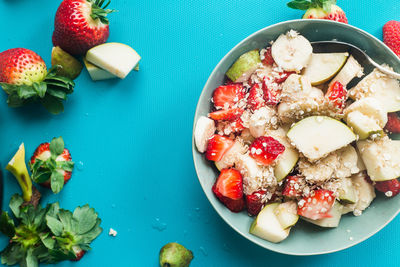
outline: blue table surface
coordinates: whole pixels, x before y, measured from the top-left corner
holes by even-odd
[[[191,249],[195,256],[192,266],[262,266],[273,265],[290,266],[398,266],[400,245],[400,217],[396,218],[383,230],[363,243],[349,249],[329,255],[303,257],[287,256],[268,251],[246,240],[228,226],[217,214],[207,200],[197,179],[192,160],[191,149],[192,124],[197,100],[210,73],[222,57],[241,40],[257,30],[281,21],[298,18],[302,13],[285,7],[286,0],[269,1],[265,0],[213,0],[114,0],[111,6],[120,11],[109,16],[111,23],[109,40],[130,44],[142,57],[139,73],[133,73],[124,80],[115,80],[93,83],[85,70],[76,82],[76,91],[65,104],[65,113],[58,116],[49,115],[42,107],[33,105],[25,108],[13,109],[7,107],[5,93],[0,93],[0,160],[4,166],[16,151],[20,143],[25,142],[28,158],[39,143],[51,140],[55,136],[63,136],[77,166],[72,179],[59,195],[45,194],[43,201],[59,201],[61,206],[70,209],[87,203],[96,208],[102,219],[103,234],[92,244],[93,249],[78,263],[63,263],[58,266],[158,266],[158,251],[165,243],[177,241]],[[25,47],[38,52],[50,66],[51,40],[54,16],[60,0],[0,0],[0,51],[16,47]],[[361,1],[338,1],[346,12],[350,23],[380,38],[383,24],[390,19],[400,19],[400,3],[396,0],[365,0]],[[8,172],[5,177],[5,203],[19,189],[14,178]],[[117,237],[109,237],[108,232],[111,227],[118,231]],[[0,238],[0,246],[5,247],[6,239]]]

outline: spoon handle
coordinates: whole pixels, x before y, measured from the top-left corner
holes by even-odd
[[[396,79],[400,80],[400,74],[390,70],[380,65],[370,58],[368,58],[371,64],[373,65],[383,73],[384,73]]]

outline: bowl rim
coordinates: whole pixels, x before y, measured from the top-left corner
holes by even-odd
[[[204,97],[205,91],[211,82],[211,78],[230,54],[244,43],[256,35],[273,27],[279,26],[279,25],[306,21],[310,23],[319,22],[333,25],[338,25],[349,28],[349,29],[358,31],[381,44],[388,52],[395,56],[400,66],[400,58],[385,44],[381,40],[369,33],[355,26],[334,21],[321,19],[310,19],[306,20],[302,19],[296,19],[292,20],[288,20],[269,25],[249,35],[243,39],[225,54],[212,71],[209,76],[199,96],[193,120],[192,137],[192,156],[197,177],[202,189],[210,204],[217,213],[225,222],[228,225],[247,240],[256,244],[261,247],[281,254],[297,256],[305,256],[329,254],[347,249],[363,242],[376,234],[389,224],[400,212],[400,206],[397,210],[387,221],[375,230],[354,242],[334,249],[324,251],[314,252],[294,253],[296,252],[285,252],[284,249],[268,246],[269,243],[264,243],[268,240],[259,240],[254,238],[250,238],[231,223],[228,220],[213,204],[211,199],[207,194],[199,177],[198,164],[195,158],[195,153],[197,153],[197,149],[194,140],[194,133],[196,125],[196,119],[199,115],[200,99]]]

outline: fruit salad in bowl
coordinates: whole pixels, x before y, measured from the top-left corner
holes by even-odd
[[[208,177],[212,184],[211,190],[214,196],[229,212],[247,214],[253,220],[247,227],[250,234],[269,242],[278,243],[288,238],[291,230],[296,228],[300,221],[322,228],[338,228],[343,217],[361,217],[381,191],[386,198],[394,198],[400,191],[400,141],[391,139],[391,134],[398,131],[399,120],[395,112],[400,110],[400,86],[398,81],[380,72],[361,65],[354,56],[346,52],[320,53],[314,52],[311,42],[300,31],[287,30],[274,39],[266,40],[264,48],[250,50],[241,54],[225,73],[225,80],[213,90],[208,113],[197,116],[194,129],[194,142],[197,149],[217,172],[217,177]],[[353,218],[355,226],[358,218]]]

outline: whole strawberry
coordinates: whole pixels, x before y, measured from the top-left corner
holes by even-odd
[[[398,21],[389,21],[384,25],[383,30],[383,39],[385,44],[391,49],[392,49],[394,53],[398,56],[400,56],[400,22]]]
[[[293,0],[287,4],[290,8],[303,10],[307,10],[302,19],[323,19],[336,21],[348,24],[348,21],[345,13],[340,7],[336,5],[336,0]]]
[[[71,79],[57,75],[57,65],[48,71],[45,63],[39,55],[29,49],[21,48],[13,48],[0,53],[0,85],[8,95],[7,103],[12,107],[18,107],[32,101],[39,100],[52,114],[57,114],[63,111],[63,106],[62,101],[67,99],[67,95],[73,92],[74,83]]]
[[[83,55],[91,48],[106,42],[109,36],[109,22],[106,16],[114,10],[104,9],[110,4],[110,0],[104,5],[105,0],[64,0],[58,8],[55,19],[55,27],[52,38],[54,46],[58,46],[72,55]]]

